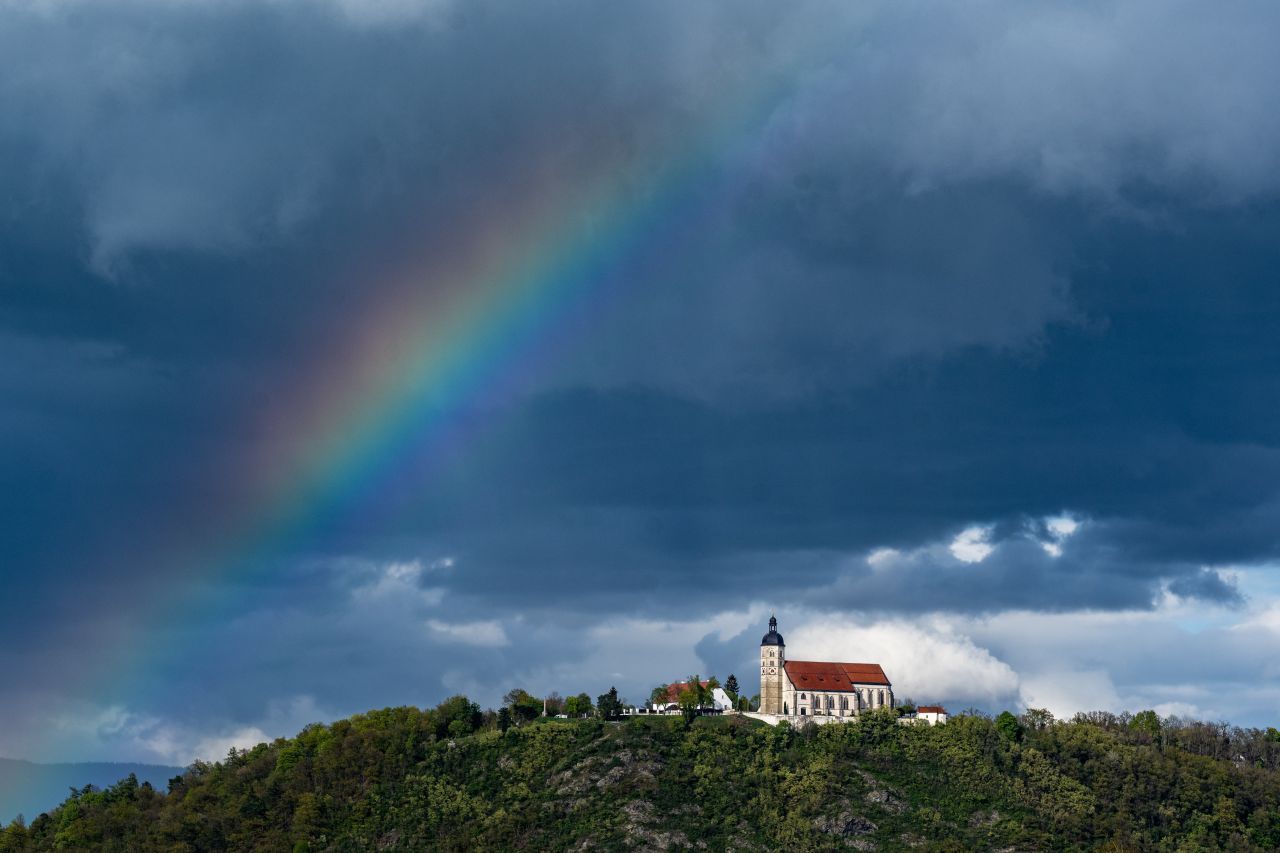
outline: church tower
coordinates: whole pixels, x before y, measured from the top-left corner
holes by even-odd
[[[785,645],[782,635],[777,632],[777,618],[771,615],[769,622],[769,631],[761,640],[760,653],[761,677],[760,700],[760,712],[768,714],[784,714],[783,695],[785,652]]]

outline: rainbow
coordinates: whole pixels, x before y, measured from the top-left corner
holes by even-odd
[[[637,167],[658,177],[639,189],[631,171],[606,160],[576,169],[573,182],[525,179],[451,232],[451,245],[371,288],[378,301],[361,307],[326,357],[308,365],[309,381],[255,416],[246,434],[269,436],[251,462],[238,469],[237,492],[250,496],[195,525],[171,551],[147,558],[158,581],[134,607],[184,628],[186,639],[162,649],[150,644],[152,625],[136,624],[110,642],[90,695],[136,695],[144,690],[155,655],[182,655],[186,644],[204,642],[199,624],[244,606],[239,590],[280,557],[304,553],[334,525],[394,510],[397,478],[404,463],[445,457],[468,425],[458,417],[482,396],[496,399],[538,365],[538,354],[556,338],[564,318],[586,314],[605,301],[602,289],[616,265],[636,256],[697,215],[697,207],[721,175],[717,160],[733,142],[734,132],[724,125],[660,169],[643,163]]]
[[[725,175],[721,166],[726,154],[746,152],[795,79],[775,66],[767,81],[756,81],[672,149],[656,151],[648,162],[623,164],[604,157],[580,167],[572,181],[527,175],[459,229],[466,236],[397,274],[391,286],[371,288],[380,301],[362,308],[345,336],[315,368],[312,380],[259,416],[258,428],[277,437],[254,467],[244,500],[193,532],[167,553],[154,556],[157,577],[168,577],[168,567],[182,567],[172,580],[157,582],[141,610],[180,622],[211,611],[210,590],[231,585],[278,556],[294,553],[334,519],[369,510],[406,456],[441,451],[458,427],[456,415],[480,396],[517,381],[565,316],[583,309],[599,296],[609,268],[655,244],[665,234],[691,220]],[[139,625],[96,651],[97,694],[128,692],[130,681],[146,676],[147,625]],[[651,175],[641,188],[628,176]],[[838,48],[835,32],[821,36]]]

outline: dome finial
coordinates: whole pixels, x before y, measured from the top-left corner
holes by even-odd
[[[769,621],[769,632],[762,638],[761,645],[783,645],[783,638],[777,631],[777,621],[776,616],[771,614]]]

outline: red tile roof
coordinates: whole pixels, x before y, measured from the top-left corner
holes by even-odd
[[[691,682],[678,682],[667,685],[668,697],[668,702],[673,703],[678,702],[680,693],[689,688]],[[707,681],[699,681],[700,685],[705,688],[710,683]]]
[[[917,707],[917,713],[931,713],[946,714],[945,708],[941,706],[926,706],[922,705]]]
[[[827,692],[852,692],[856,685],[875,685],[890,686],[890,682],[879,664],[861,663],[818,662],[788,660],[785,664],[786,673],[796,689],[806,689]]]

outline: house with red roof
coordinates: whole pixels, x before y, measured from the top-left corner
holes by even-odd
[[[762,639],[760,649],[761,698],[760,713],[778,716],[829,718],[852,717],[869,710],[895,707],[892,685],[880,664],[788,660],[783,636],[777,630],[777,619],[771,616],[768,631]]]
[[[682,693],[690,687],[692,682],[674,682],[666,685],[666,696],[664,701],[649,704],[648,712],[660,714],[680,714],[679,698]],[[709,699],[698,708],[701,713],[721,713],[725,711],[733,710],[733,703],[727,693],[718,686],[709,690]],[[708,689],[709,681],[699,681],[701,688]]]
[[[933,725],[946,722],[948,718],[948,714],[944,707],[933,705],[921,705],[916,708],[915,718],[920,721]]]

